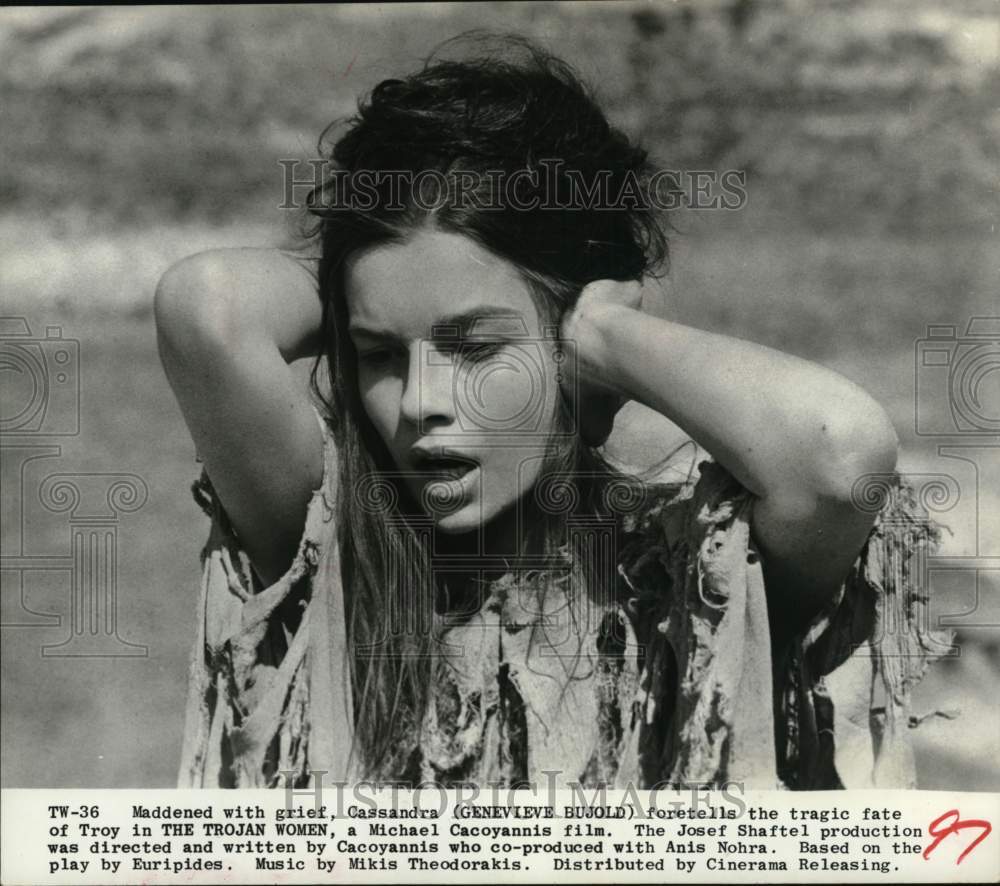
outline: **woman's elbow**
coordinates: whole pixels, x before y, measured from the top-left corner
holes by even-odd
[[[897,466],[899,439],[891,420],[885,410],[872,398],[864,398],[850,410],[830,418],[822,424],[818,452],[823,454],[819,472],[819,494],[824,500],[850,504],[856,500],[859,480],[866,476],[892,474]]]
[[[231,272],[225,257],[218,251],[209,251],[196,254],[176,262],[162,275],[155,290],[153,308],[161,357],[165,362],[183,360],[208,347],[224,346],[227,339],[232,334],[233,314],[230,302],[232,287]]]

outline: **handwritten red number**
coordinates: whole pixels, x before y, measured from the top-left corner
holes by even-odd
[[[972,827],[981,829],[981,832],[958,857],[956,864],[960,864],[969,853],[992,832],[992,826],[988,821],[976,819],[960,820],[958,810],[954,809],[945,813],[933,821],[928,827],[929,833],[936,839],[924,850],[923,859],[928,859],[934,849],[947,837],[963,829]],[[946,819],[951,819],[950,823],[945,824]]]

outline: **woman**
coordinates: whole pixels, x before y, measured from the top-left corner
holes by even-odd
[[[433,61],[411,77],[380,83],[332,148],[330,176],[311,197],[321,258],[267,250],[223,250],[196,255],[167,271],[155,297],[162,360],[205,467],[195,493],[214,521],[204,563],[202,629],[195,648],[181,782],[186,785],[273,786],[281,775],[441,783],[723,784],[807,788],[912,783],[904,742],[909,688],[931,653],[905,569],[882,569],[884,543],[903,515],[908,549],[933,541],[931,529],[905,517],[904,492],[887,481],[875,505],[852,494],[863,477],[892,477],[897,440],[884,410],[861,389],[829,370],[757,345],[648,316],[641,311],[643,290],[667,255],[662,221],[642,192],[654,172],[644,152],[613,128],[566,65],[519,42],[512,60],[491,53],[465,61]],[[634,398],[672,420],[713,456],[688,483],[629,476],[599,453],[619,405]],[[317,414],[287,364],[310,355],[325,357],[330,385]],[[871,701],[876,684],[888,697],[879,712]]]

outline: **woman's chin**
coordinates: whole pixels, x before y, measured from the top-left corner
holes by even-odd
[[[438,516],[434,514],[434,525],[440,531],[449,535],[458,535],[478,530],[484,524],[484,516],[478,502],[474,502],[466,505],[454,512]]]
[[[454,479],[437,479],[423,484],[417,494],[421,500],[423,512],[432,518],[437,529],[448,534],[456,534],[473,531],[479,527],[487,516],[484,512],[483,495],[480,470],[478,466],[459,477]]]

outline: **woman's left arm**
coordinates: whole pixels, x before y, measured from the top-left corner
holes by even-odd
[[[862,474],[895,470],[898,440],[886,412],[866,391],[829,369],[757,344],[688,327],[642,313],[640,284],[598,280],[587,287],[563,326],[564,339],[575,341],[579,381],[585,388],[636,400],[666,416],[705,448],[757,498],[750,528],[762,555],[769,588],[789,591],[796,609],[818,610],[838,588],[861,550],[875,517],[852,503],[853,484]]]

